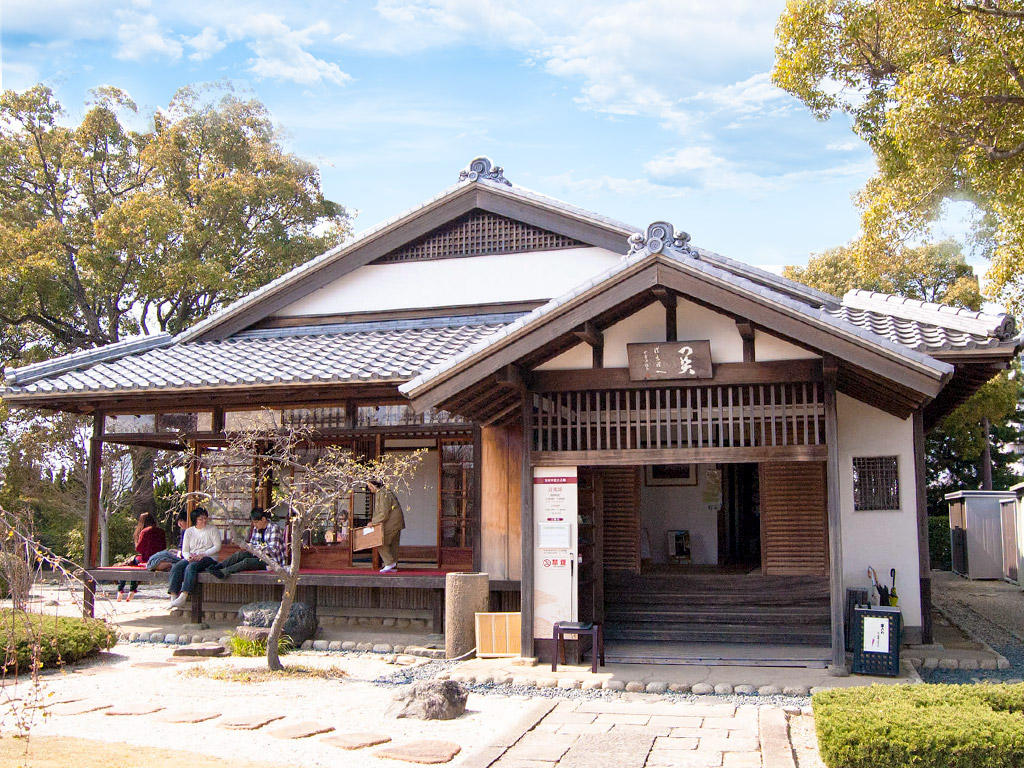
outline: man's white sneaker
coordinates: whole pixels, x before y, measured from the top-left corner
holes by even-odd
[[[392,563],[391,565],[385,566],[379,570],[380,573],[386,573],[394,571],[397,569],[397,563]]]

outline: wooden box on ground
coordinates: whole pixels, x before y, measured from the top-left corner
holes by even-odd
[[[521,613],[508,613],[475,613],[477,657],[482,658],[509,657],[517,657],[521,655]]]

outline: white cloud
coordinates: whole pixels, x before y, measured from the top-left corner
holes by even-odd
[[[708,147],[690,146],[656,158],[645,164],[644,168],[653,179],[669,186],[698,188],[705,191],[738,191],[756,195],[806,185],[826,183],[837,179],[866,177],[874,171],[872,162],[850,163],[824,168],[802,170],[770,175],[763,175],[745,169],[739,165],[716,154]]]
[[[826,145],[826,149],[830,151],[848,152],[856,150],[858,147],[862,146],[860,143],[852,141],[845,141],[841,142],[837,141],[836,142],[832,142]]]
[[[152,14],[135,18],[119,25],[117,32],[120,47],[115,54],[116,58],[128,60],[141,61],[152,58],[180,59],[183,51],[182,43],[168,34],[162,29],[159,19]]]
[[[706,100],[732,112],[742,114],[760,112],[779,101],[790,99],[789,95],[781,89],[771,84],[770,73],[765,72],[756,74],[742,81],[708,91],[702,91],[695,96],[693,100]],[[783,105],[776,105],[776,109]]]
[[[320,21],[303,29],[292,29],[279,17],[268,14],[259,14],[248,19],[241,27],[243,37],[250,38],[249,47],[256,56],[248,61],[249,69],[258,77],[288,81],[308,85],[331,82],[341,86],[352,80],[351,75],[343,72],[337,64],[315,56],[305,49],[312,44],[314,36],[323,36],[329,34],[330,28],[326,22]]]
[[[189,55],[189,59],[195,61],[204,61],[225,48],[227,44],[227,41],[219,37],[217,31],[212,27],[208,26],[203,28],[202,32],[190,38],[186,41],[188,46],[193,49],[193,53]]]

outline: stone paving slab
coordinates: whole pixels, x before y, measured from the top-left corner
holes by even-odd
[[[117,717],[126,717],[147,715],[162,711],[166,708],[157,704],[139,704],[141,705],[117,707],[105,710],[103,715]]]
[[[572,746],[558,764],[558,768],[592,768],[596,765],[620,768],[643,768],[654,741],[653,737],[641,731],[613,731],[607,734],[600,734],[582,739]]]
[[[285,715],[241,715],[222,719],[218,724],[220,727],[233,730],[255,730],[263,727],[272,722],[282,719]]]
[[[52,708],[51,713],[57,715],[78,715],[90,713],[111,708],[111,704],[95,702],[90,702],[86,700]]]
[[[540,760],[550,762],[559,761],[577,739],[576,735],[546,733],[535,730],[525,734],[506,754],[506,757],[512,760]]]
[[[772,768],[796,768],[791,745],[788,734],[788,725],[785,714],[781,709],[773,707],[761,709],[759,721],[759,734],[763,764]]]
[[[283,739],[300,739],[330,732],[334,730],[334,726],[324,724],[313,721],[299,721],[301,722],[289,723],[280,728],[269,731],[270,735],[276,738]]]
[[[423,740],[387,747],[376,751],[374,755],[378,757],[421,764],[437,764],[449,762],[461,751],[461,746],[453,742],[434,740]]]
[[[386,743],[391,741],[391,737],[383,734],[369,733],[350,733],[340,734],[334,733],[322,738],[321,742],[335,747],[347,750],[353,750],[362,749]]]
[[[190,724],[205,722],[220,717],[220,713],[214,712],[174,711],[168,711],[161,715],[157,718],[167,723]]]
[[[650,716],[666,716],[683,715],[691,717],[732,717],[738,708],[733,704],[695,704],[618,700],[594,700],[581,702],[576,711],[599,714],[644,714]]]

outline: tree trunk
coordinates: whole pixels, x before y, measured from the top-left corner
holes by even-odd
[[[133,520],[137,520],[142,513],[149,513],[155,516],[156,508],[154,489],[154,475],[155,453],[154,449],[134,447],[131,450],[132,476],[132,491],[131,508]]]
[[[293,530],[293,537],[291,541],[291,561],[287,573],[279,573],[283,586],[283,591],[279,610],[272,624],[267,641],[267,658],[268,668],[272,671],[279,671],[283,670],[278,651],[278,645],[283,631],[283,627],[289,615],[297,590],[301,557],[302,539],[301,534],[294,535],[297,531]]]

